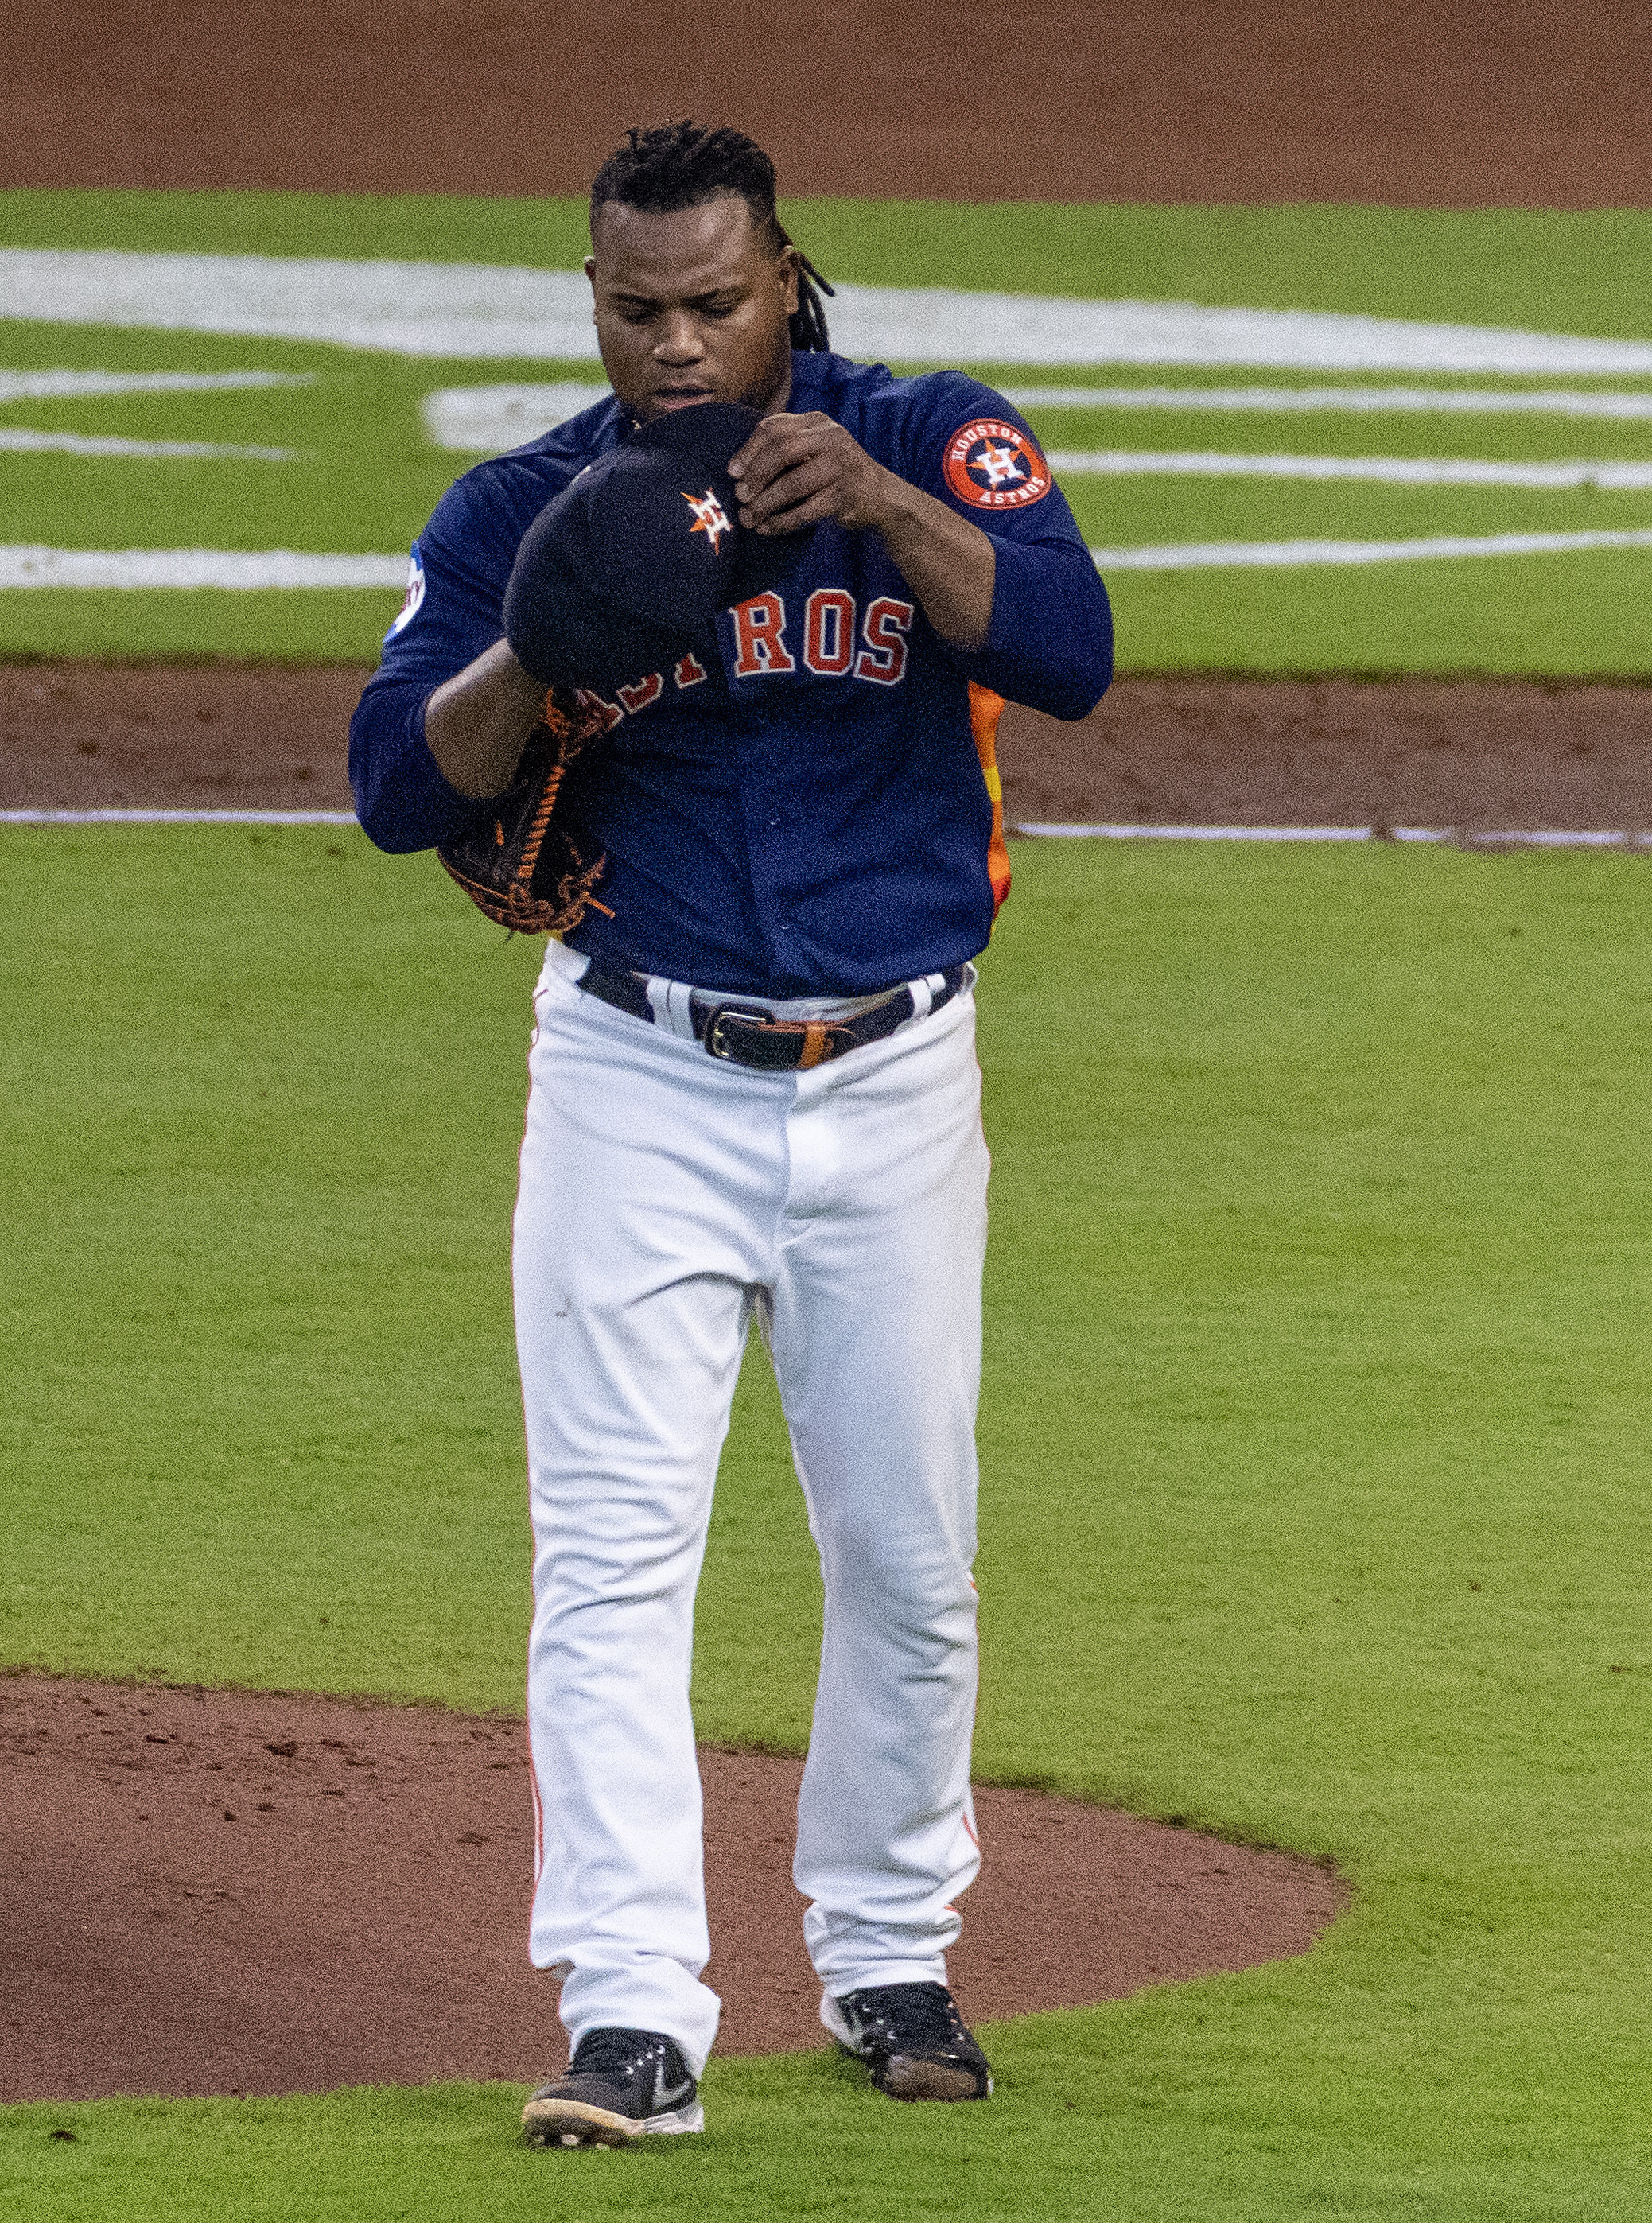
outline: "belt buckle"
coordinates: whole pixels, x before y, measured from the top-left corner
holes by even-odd
[[[723,1034],[725,1021],[735,1019],[761,1030],[772,1030],[777,1023],[771,1012],[729,1002],[717,1004],[709,1014],[703,1041],[708,1055],[722,1061],[739,1061]]]

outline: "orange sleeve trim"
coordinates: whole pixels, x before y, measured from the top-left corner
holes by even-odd
[[[992,822],[988,853],[989,874],[994,898],[994,916],[1008,897],[1012,879],[1005,833],[1001,783],[995,756],[998,726],[1006,702],[1002,696],[971,681],[968,690],[971,726],[987,790],[992,803]]]

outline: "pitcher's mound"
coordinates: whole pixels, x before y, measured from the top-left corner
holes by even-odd
[[[507,1720],[299,1695],[131,1686],[18,1675],[0,1678],[0,1862],[6,1909],[0,1931],[0,2101],[131,2094],[276,2094],[452,2077],[535,2081],[563,2060],[554,1984],[525,1958],[533,1830],[522,1728]],[[976,1793],[985,1862],[950,1968],[962,2008],[972,2021],[1105,2000],[1153,1982],[1243,1968],[1305,1950],[1346,1900],[1343,1886],[1314,1864],[1044,1795],[988,1787]],[[800,1764],[786,1758],[703,1749],[712,1982],[725,2002],[720,2051],[763,2053],[824,2044],[789,1867]]]

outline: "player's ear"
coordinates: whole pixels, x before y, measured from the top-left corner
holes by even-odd
[[[779,265],[787,316],[796,313],[798,305],[798,290],[801,259],[798,250],[789,242],[780,253]]]
[[[583,259],[583,268],[587,279],[594,284],[595,280],[596,263],[594,255],[589,255]]]

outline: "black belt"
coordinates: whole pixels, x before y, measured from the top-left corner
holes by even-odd
[[[909,986],[903,986],[873,1007],[850,1019],[782,1021],[766,1010],[730,998],[718,999],[697,990],[690,992],[690,1012],[695,1036],[711,1056],[763,1070],[807,1069],[888,1036],[916,1015],[918,1007]],[[579,977],[577,987],[615,1007],[652,1023],[656,1016],[643,976],[633,973],[600,971],[592,966]],[[961,963],[941,974],[928,1008],[936,1010],[953,998],[963,985],[969,968]]]

